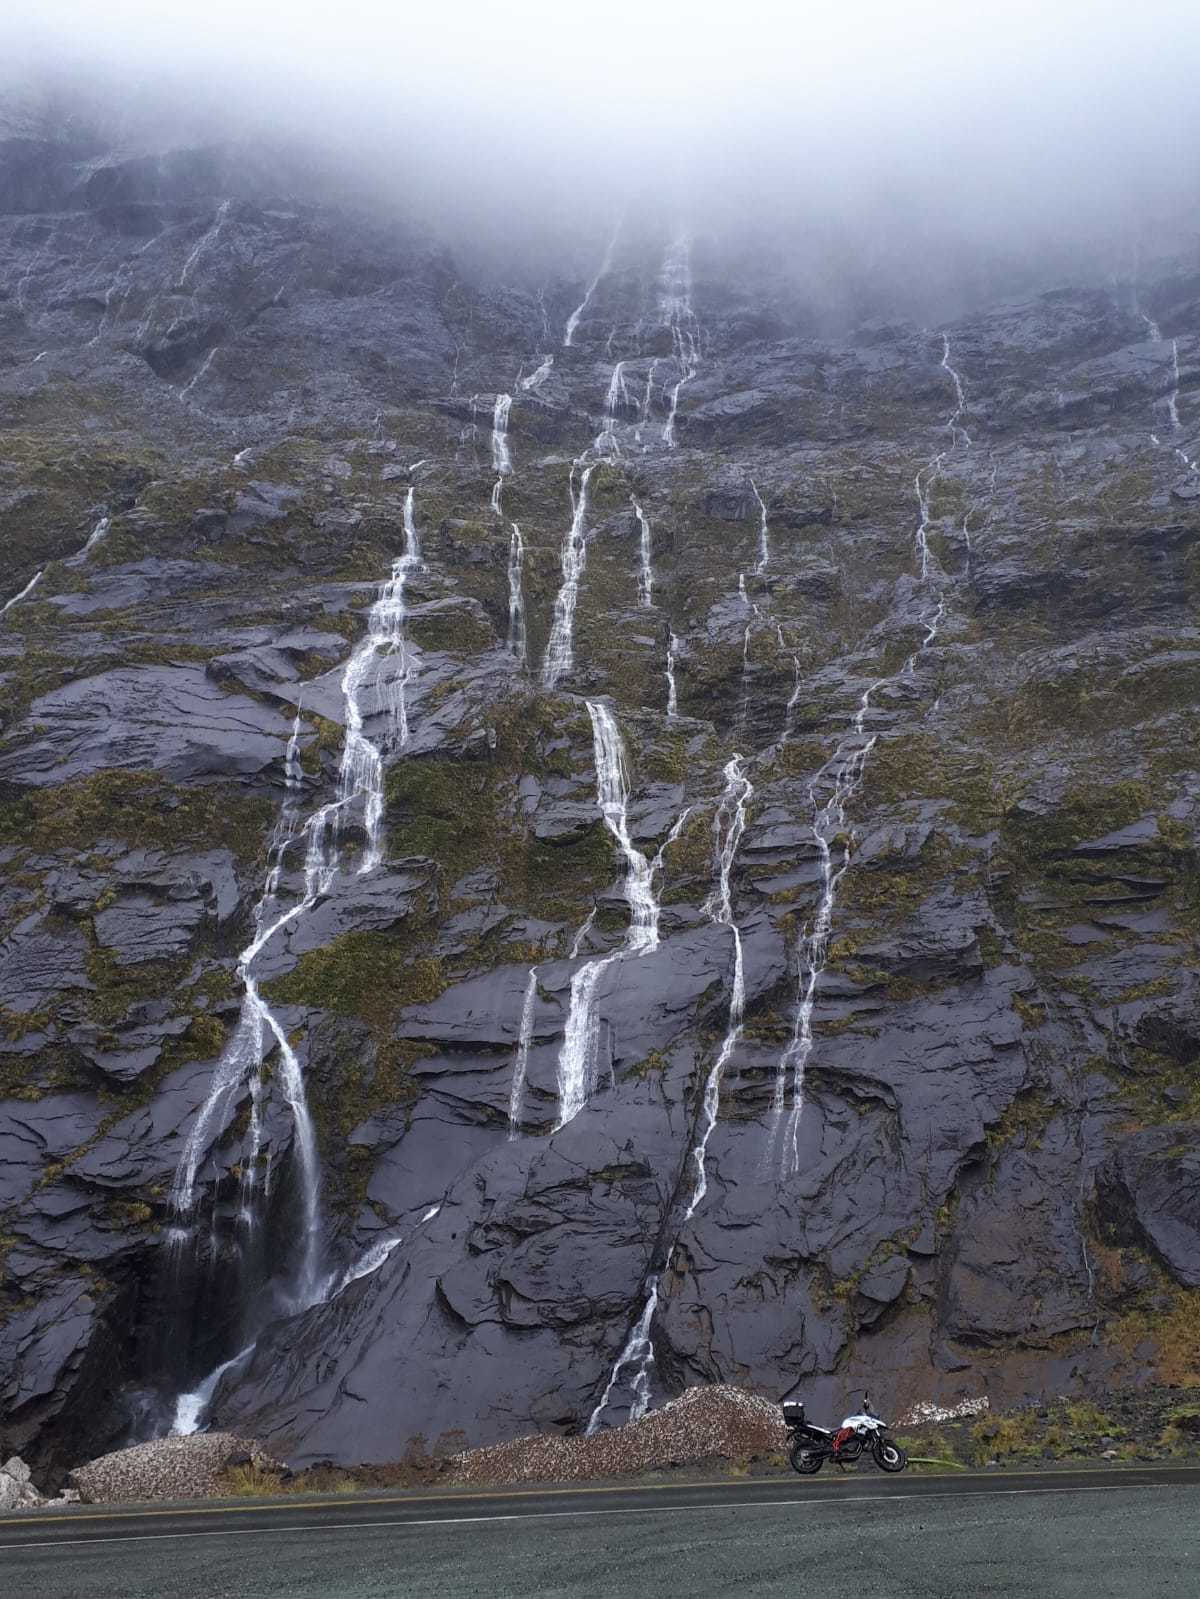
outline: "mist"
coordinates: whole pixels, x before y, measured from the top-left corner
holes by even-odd
[[[96,9],[73,0],[44,0],[35,23],[3,23],[0,93],[17,108],[46,93],[74,102],[130,147],[195,139],[282,143],[295,148],[348,199],[415,219],[502,277],[547,268],[584,273],[620,216],[649,214],[715,239],[756,265],[833,295],[849,271],[887,284],[898,298],[963,304],[997,286],[1052,282],[1058,274],[1127,278],[1147,256],[1169,258],[1194,248],[1200,123],[1194,87],[1200,60],[1200,14],[1183,0],[1153,0],[1139,7],[1072,0],[973,7],[923,0],[902,8],[875,0],[823,5],[608,4],[585,10],[544,3],[392,7],[374,0],[276,5],[218,0],[195,12],[133,0]]]

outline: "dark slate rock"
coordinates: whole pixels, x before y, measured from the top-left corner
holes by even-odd
[[[17,1203],[29,1194],[48,1162],[62,1159],[78,1150],[91,1137],[103,1116],[103,1108],[85,1094],[51,1094],[33,1102],[10,1100],[0,1101],[0,1208]]]
[[[1127,1235],[1144,1241],[1177,1280],[1190,1288],[1200,1287],[1200,1128],[1193,1124],[1175,1123],[1123,1136],[1103,1175],[1102,1188],[1106,1209],[1110,1207]]]
[[[285,719],[243,696],[222,694],[198,666],[127,667],[73,682],[35,701],[24,726],[27,730],[21,748],[0,759],[0,776],[33,787],[58,784],[106,769],[156,769],[175,781],[212,777],[252,778],[282,759],[291,728]]]
[[[0,944],[0,1005],[16,1013],[25,1015],[46,1008],[62,990],[90,990],[92,985],[87,973],[87,942],[81,929],[68,925],[52,924],[35,912],[21,920]]]

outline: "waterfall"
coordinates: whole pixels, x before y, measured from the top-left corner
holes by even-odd
[[[185,290],[194,268],[200,257],[219,237],[232,205],[232,199],[225,199],[219,206],[212,225],[199,240],[187,258],[179,279],[179,289]]]
[[[515,1137],[519,1127],[532,1035],[534,1011],[537,988],[537,967],[530,970],[524,998],[519,1028],[518,1042],[510,1093],[509,1116],[509,1137]]]
[[[559,1128],[565,1126],[587,1103],[597,1084],[599,1025],[594,1003],[599,981],[607,967],[627,955],[637,956],[655,949],[659,942],[659,907],[654,888],[654,867],[633,844],[627,828],[628,776],[624,746],[612,712],[598,700],[586,702],[592,725],[598,804],[606,826],[619,848],[626,865],[625,894],[630,910],[630,927],[621,948],[585,962],[572,977],[564,1038],[558,1060]]]
[[[760,510],[759,557],[754,569],[757,576],[765,575],[770,559],[769,530],[767,507],[753,479],[750,479],[750,485]]]
[[[573,666],[573,624],[580,580],[586,561],[585,527],[590,483],[597,463],[583,465],[582,459],[573,466],[569,483],[572,505],[572,520],[564,542],[561,560],[562,580],[555,603],[554,619],[542,667],[543,686],[553,690]]]
[[[666,713],[669,719],[678,717],[677,683],[675,666],[678,640],[674,632],[669,632],[665,669],[667,688],[667,698]]]
[[[630,1334],[613,1368],[601,1398],[592,1412],[584,1436],[591,1436],[597,1431],[621,1372],[627,1367],[636,1363],[637,1368],[631,1386],[634,1397],[628,1420],[639,1421],[648,1411],[650,1396],[650,1371],[654,1358],[650,1329],[658,1303],[659,1279],[655,1274],[649,1280],[647,1296],[642,1313]]]
[[[554,355],[545,356],[535,371],[528,376],[520,380],[520,388],[525,392],[533,392],[538,389],[549,375],[554,363]]]
[[[73,567],[84,562],[89,554],[104,541],[110,528],[111,520],[108,516],[103,516],[97,521],[85,543],[76,555],[63,564]]]
[[[733,941],[734,962],[726,1036],[705,1084],[702,1109],[702,1131],[690,1155],[697,1171],[693,1191],[684,1216],[685,1225],[692,1218],[707,1192],[706,1156],[708,1144],[716,1124],[720,1083],[726,1066],[742,1034],[745,995],[742,942],[732,909],[731,872],[745,828],[747,806],[754,789],[745,774],[743,758],[735,754],[724,768],[726,787],[714,817],[714,838],[717,866],[717,884],[702,909],[716,924],[730,928]]]
[[[966,410],[966,401],[964,389],[960,376],[951,363],[950,356],[951,349],[949,336],[943,332],[943,352],[941,366],[951,379],[953,384],[956,398],[956,407],[945,425],[951,436],[952,444],[956,445],[960,442],[969,450],[971,443],[970,435],[961,425],[961,419]]]
[[[575,333],[582,318],[599,284],[611,268],[612,260],[620,230],[619,220],[608,242],[600,267],[587,286],[583,299],[569,317],[565,327],[563,343],[565,348],[572,346]]]
[[[360,692],[379,654],[396,657],[400,667],[384,686],[376,676],[376,699],[387,717],[387,740],[403,747],[409,740],[407,692],[412,663],[405,635],[406,611],[405,587],[411,574],[422,566],[419,539],[414,520],[414,488],[408,487],[403,514],[404,552],[393,561],[391,572],[369,612],[367,634],[348,660],[341,683],[347,720],[340,769],[338,808],[334,813],[336,832],[343,810],[356,797],[362,795],[366,843],[359,869],[360,876],[376,868],[382,860],[383,752],[365,736]],[[325,866],[331,875],[336,866],[336,858]]]
[[[787,1080],[791,1078],[792,1102],[780,1156],[781,1174],[788,1177],[798,1169],[798,1136],[803,1107],[804,1075],[813,1046],[812,1019],[818,984],[827,960],[836,894],[849,860],[849,849],[843,846],[839,863],[834,862],[833,843],[845,831],[847,806],[860,789],[868,758],[876,740],[863,734],[871,696],[879,684],[873,684],[863,695],[850,729],[828,764],[809,787],[809,800],[813,810],[813,834],[821,867],[822,887],[812,924],[801,940],[798,978],[799,1000],[791,1039],[781,1059],[773,1096],[771,1128],[766,1160],[768,1164],[783,1120]],[[830,796],[822,803],[817,796],[822,781],[832,779]]]
[[[261,1143],[262,1067],[265,1053],[273,1046],[279,1053],[278,1081],[293,1122],[293,1150],[300,1200],[297,1256],[285,1297],[293,1314],[321,1300],[330,1283],[321,1273],[320,1172],[315,1132],[307,1099],[302,1067],[285,1031],[261,993],[252,968],[256,958],[281,930],[299,920],[330,888],[341,864],[340,833],[344,813],[361,798],[366,844],[358,875],[376,868],[383,859],[383,754],[365,735],[361,696],[368,674],[380,654],[396,654],[401,668],[392,684],[375,688],[387,717],[387,738],[403,746],[408,737],[406,688],[410,667],[404,637],[406,579],[421,563],[420,541],[414,518],[414,489],[408,488],[403,513],[404,546],[369,613],[367,633],[348,660],[341,677],[345,730],[336,797],[310,814],[300,834],[306,841],[301,899],[280,911],[276,901],[286,854],[296,840],[295,815],[301,778],[298,759],[299,707],[285,754],[286,797],[272,840],[269,868],[253,919],[253,938],[239,956],[237,971],[243,986],[242,1009],[234,1036],[218,1062],[209,1089],[184,1142],[170,1192],[170,1206],[181,1224],[171,1230],[172,1249],[177,1255],[192,1234],[190,1226],[198,1198],[198,1174],[222,1115],[235,1095],[249,1083],[251,1108],[244,1156],[250,1169],[242,1178],[240,1221],[251,1234],[258,1229],[261,1204],[254,1205],[255,1168]]]
[[[654,379],[662,358],[656,357],[650,362],[647,372],[645,387],[639,410],[639,419],[635,434],[636,440],[640,445],[642,438],[642,430],[648,424],[652,400]]]
[[[507,644],[509,652],[523,665],[527,658],[527,631],[523,592],[523,575],[524,545],[519,525],[513,520],[510,524],[510,541],[507,573],[509,594],[509,626]]]
[[[507,441],[507,430],[512,401],[512,396],[506,393],[496,395],[493,413],[493,424],[491,445],[493,470],[502,478],[512,472],[511,455]]]
[[[171,1436],[190,1436],[198,1431],[221,1380],[228,1372],[243,1364],[253,1354],[256,1344],[251,1343],[210,1372],[194,1390],[178,1396],[170,1431]]]
[[[624,376],[625,360],[618,360],[614,367],[606,395],[603,427],[593,446],[597,454],[617,458],[621,453],[615,430],[620,405],[630,403]]]
[[[651,535],[649,522],[641,505],[636,498],[630,498],[640,531],[639,605],[644,608],[652,608],[653,576]]]
[[[509,597],[509,623],[507,647],[513,657],[524,665],[527,651],[527,636],[523,590],[524,545],[519,525],[514,521],[509,521],[510,536],[507,574]],[[512,473],[512,456],[507,440],[508,421],[513,398],[507,394],[499,394],[496,398],[493,411],[492,460],[497,476],[492,490],[491,507],[497,517],[504,522],[502,499],[505,478]]]
[[[850,861],[849,846],[842,844],[841,859],[834,862],[834,843],[846,833],[848,804],[859,792],[877,735],[866,735],[865,724],[875,693],[887,683],[913,674],[918,658],[934,643],[946,609],[944,594],[938,591],[936,604],[924,619],[925,634],[894,677],[873,681],[862,694],[849,728],[825,766],[816,775],[808,790],[813,814],[813,834],[821,869],[822,885],[813,920],[800,942],[798,958],[798,999],[791,1039],[781,1057],[772,1100],[769,1134],[762,1167],[769,1168],[783,1122],[790,1077],[791,1104],[780,1152],[781,1176],[793,1176],[799,1168],[798,1141],[804,1103],[804,1076],[814,1044],[812,1021],[818,987],[826,964],[838,887]],[[915,539],[922,583],[927,583],[937,563],[927,541],[931,518],[929,497],[947,453],[939,451],[915,476],[919,515]],[[944,427],[951,434],[951,447],[971,448],[970,434],[960,425],[967,406],[963,379],[950,362],[950,339],[943,333],[942,367],[953,383],[956,404]],[[799,677],[788,707],[789,713],[801,694]],[[821,788],[829,784],[828,798],[820,799]]]
[[[1177,438],[1182,429],[1178,408],[1180,384],[1180,370],[1177,338],[1172,338],[1171,343],[1172,387],[1166,398],[1167,411],[1173,437]],[[1189,457],[1185,449],[1173,442],[1171,447],[1185,468],[1192,474],[1200,472],[1200,462]],[[1140,309],[1138,313],[1147,326],[1152,343],[1160,344],[1165,342],[1158,324]],[[1161,442],[1157,433],[1150,433],[1151,440],[1157,447]]]
[[[662,432],[662,440],[669,448],[675,445],[675,426],[680,394],[683,387],[695,377],[699,359],[699,330],[692,308],[691,297],[690,242],[684,234],[667,250],[660,281],[662,286],[661,305],[664,324],[670,329],[677,378],[671,389],[668,417]]]
[[[16,594],[6,601],[0,609],[0,616],[7,614],[12,608],[30,595],[39,583],[43,575],[43,570],[38,570],[24,587]]]
[[[728,927],[732,933],[734,958],[727,1026],[720,1050],[706,1078],[700,1111],[700,1131],[687,1157],[695,1172],[690,1195],[678,1232],[693,1218],[707,1191],[707,1148],[717,1120],[720,1084],[725,1069],[742,1035],[745,1000],[743,953],[740,931],[733,916],[731,874],[746,824],[746,811],[754,789],[746,776],[742,757],[735,753],[724,767],[725,787],[713,818],[716,885],[701,909],[718,925]],[[644,1307],[615,1365],[603,1394],[587,1425],[589,1435],[597,1429],[622,1369],[637,1363],[630,1389],[634,1396],[630,1419],[639,1419],[648,1409],[650,1394],[650,1370],[655,1360],[651,1328],[658,1301],[659,1277],[657,1272],[649,1279]],[[672,839],[678,837],[690,812],[683,813],[672,832]],[[661,862],[666,843],[654,863]]]
[[[592,724],[598,788],[598,801],[606,826],[616,842],[626,863],[626,896],[631,910],[631,924],[627,941],[627,952],[636,955],[656,948],[659,942],[659,908],[652,885],[652,869],[645,856],[634,846],[628,831],[627,812],[629,784],[625,748],[612,713],[601,701],[587,701],[587,707]]]

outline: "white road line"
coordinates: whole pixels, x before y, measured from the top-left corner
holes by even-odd
[[[458,1526],[495,1522],[511,1522],[705,1512],[754,1508],[786,1509],[812,1505],[837,1507],[867,1503],[894,1503],[907,1501],[1048,1495],[1160,1489],[1178,1485],[1168,1483],[1112,1484],[1096,1486],[981,1490],[955,1490],[946,1492],[840,1496],[821,1495],[801,1499],[711,1502],[697,1505],[636,1507],[449,1517],[381,1519],[355,1523],[340,1521],[277,1527],[251,1528],[225,1527],[211,1531],[152,1534],[124,1534],[112,1537],[29,1541],[0,1544],[0,1551],[39,1548],[73,1549],[77,1547],[147,1541],[175,1541],[195,1538],[357,1530],[377,1528]]]

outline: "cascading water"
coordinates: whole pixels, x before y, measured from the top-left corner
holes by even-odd
[[[38,570],[24,587],[17,593],[9,598],[0,608],[0,616],[5,615],[18,604],[29,596],[39,584],[43,576],[43,570]]]
[[[628,1367],[636,1366],[631,1386],[633,1399],[628,1420],[639,1421],[648,1411],[650,1398],[650,1371],[655,1359],[650,1331],[659,1296],[659,1278],[656,1274],[648,1280],[646,1301],[643,1310],[615,1364],[601,1398],[591,1414],[585,1434],[590,1437],[596,1432],[622,1372]]]
[[[648,519],[639,501],[635,498],[630,498],[640,530],[639,553],[640,558],[639,581],[639,603],[642,608],[651,608],[653,604],[653,575],[651,532]]]
[[[760,511],[759,550],[759,557],[754,569],[757,576],[762,576],[766,573],[770,558],[769,527],[767,507],[753,479],[750,479],[750,485]]]
[[[239,1223],[251,1237],[259,1231],[266,1188],[257,1196],[255,1175],[261,1143],[262,1065],[271,1048],[278,1050],[278,1081],[293,1122],[293,1160],[300,1205],[299,1232],[290,1278],[279,1294],[291,1314],[319,1302],[331,1281],[321,1272],[320,1173],[315,1133],[306,1097],[303,1069],[285,1031],[261,993],[252,969],[257,956],[284,928],[300,920],[331,887],[342,863],[341,834],[345,815],[354,803],[361,803],[365,844],[357,874],[372,870],[382,862],[383,752],[365,736],[361,696],[367,678],[378,658],[396,658],[400,669],[386,686],[376,675],[376,693],[386,717],[386,740],[403,746],[408,736],[406,693],[410,664],[404,639],[406,579],[422,560],[414,515],[414,489],[408,488],[403,513],[404,546],[369,613],[367,634],[351,654],[342,676],[345,730],[336,797],[311,814],[297,836],[294,822],[301,776],[298,762],[299,708],[285,756],[286,798],[273,839],[270,866],[254,916],[254,937],[239,957],[238,973],[244,987],[241,1015],[231,1043],[218,1062],[209,1091],[192,1124],[178,1162],[170,1196],[175,1221],[169,1233],[172,1258],[179,1263],[186,1245],[197,1240],[195,1221],[199,1170],[229,1107],[249,1084],[251,1105],[240,1199]],[[302,897],[282,910],[277,901],[285,858],[298,835],[306,840]],[[222,1373],[217,1371],[184,1397],[189,1403],[175,1417],[197,1427]],[[258,1305],[260,1325],[269,1310]]]
[[[78,565],[85,561],[88,555],[102,543],[108,534],[111,524],[111,519],[107,516],[103,516],[97,522],[85,543],[78,553],[64,564],[70,566]]]
[[[689,1222],[707,1193],[707,1147],[716,1123],[720,1083],[726,1066],[742,1034],[745,998],[742,940],[732,909],[731,873],[746,825],[746,810],[754,788],[745,774],[743,757],[735,754],[724,768],[726,787],[714,817],[714,837],[717,866],[717,884],[702,910],[717,924],[731,929],[734,958],[727,1029],[723,1043],[706,1080],[702,1104],[701,1131],[689,1157],[695,1166],[695,1183],[682,1221]]]
[[[676,660],[678,641],[676,635],[669,631],[665,669],[667,692],[666,714],[670,719],[678,716],[678,705],[676,671]]]
[[[509,598],[509,623],[507,645],[510,654],[524,665],[527,654],[527,632],[523,588],[524,544],[519,524],[515,521],[508,522],[510,536],[507,575]],[[491,497],[491,508],[501,523],[505,521],[502,498],[505,479],[512,473],[513,465],[507,434],[512,398],[509,394],[498,394],[494,404],[491,448],[493,467],[497,474]]]
[[[565,348],[571,346],[580,321],[600,283],[610,270],[620,230],[620,222],[618,222],[609,240],[600,266],[596,274],[588,283],[583,299],[569,317],[565,327],[563,343]]]
[[[616,427],[620,408],[629,403],[628,391],[624,376],[625,361],[621,360],[614,366],[606,396],[603,427],[593,446],[595,454],[616,459],[620,456],[620,447],[616,432]]]
[[[816,774],[808,790],[813,813],[813,834],[821,869],[822,885],[813,919],[800,944],[798,963],[798,1000],[791,1041],[781,1056],[773,1096],[764,1170],[773,1164],[775,1147],[783,1130],[779,1162],[782,1177],[794,1176],[799,1164],[799,1133],[804,1104],[804,1077],[814,1044],[812,1021],[818,987],[827,959],[838,887],[849,863],[849,848],[842,844],[840,858],[835,859],[835,843],[846,834],[847,807],[859,791],[877,735],[867,735],[865,726],[875,693],[893,679],[885,677],[873,681],[863,693],[849,727],[827,764]],[[927,585],[932,574],[942,577],[928,540],[932,519],[930,497],[947,455],[959,447],[970,449],[971,439],[961,420],[967,408],[962,378],[952,364],[949,336],[944,334],[941,366],[953,383],[956,405],[944,427],[952,439],[948,451],[938,452],[915,476],[919,515],[915,541],[922,583]],[[925,634],[896,675],[896,680],[913,674],[918,658],[934,643],[945,612],[945,598],[939,586],[934,607],[924,619]],[[799,681],[788,710],[797,701]],[[791,1105],[787,1107],[789,1082]]]
[[[508,422],[512,404],[512,396],[506,393],[497,395],[494,403],[492,437],[492,457],[493,469],[501,479],[512,471],[511,455],[507,441]]]
[[[509,1103],[509,1137],[515,1137],[519,1128],[532,1036],[534,1012],[537,990],[537,968],[533,967],[530,972],[523,1002]]]
[[[669,448],[675,445],[675,428],[680,394],[683,387],[695,377],[699,361],[699,328],[692,308],[691,293],[690,240],[683,234],[667,251],[661,276],[661,306],[664,325],[670,329],[674,359],[677,371],[676,379],[671,388],[668,416],[662,432],[662,440]]]
[[[839,744],[833,756],[809,786],[809,801],[813,811],[813,830],[822,876],[821,890],[812,924],[802,938],[799,963],[799,1001],[791,1039],[782,1057],[774,1088],[769,1139],[763,1167],[772,1165],[776,1142],[783,1123],[787,1083],[791,1080],[791,1104],[780,1157],[781,1175],[789,1176],[797,1169],[799,1128],[803,1107],[804,1075],[813,1046],[812,1018],[818,984],[826,962],[837,890],[849,862],[849,851],[844,846],[836,864],[834,857],[835,840],[845,832],[847,806],[859,790],[875,737],[865,735],[864,726],[872,695],[882,683],[875,682],[864,692],[848,733]],[[827,781],[833,785],[823,802],[819,794]]]
[[[407,580],[421,565],[419,537],[414,520],[414,488],[408,487],[403,511],[404,551],[393,562],[391,573],[369,613],[367,635],[351,656],[343,675],[342,688],[346,719],[337,802],[325,810],[333,819],[332,853],[324,866],[330,877],[338,864],[338,832],[344,812],[350,802],[361,795],[366,843],[359,869],[360,875],[375,869],[382,861],[383,752],[365,736],[360,696],[363,684],[380,654],[398,661],[398,669],[385,681],[375,678],[379,707],[387,715],[387,741],[403,747],[409,740],[407,692],[412,663],[405,635]],[[314,828],[312,844],[324,851],[328,846],[324,821]]]
[[[559,1127],[565,1126],[584,1107],[596,1087],[599,1028],[593,1005],[599,981],[607,967],[627,955],[638,956],[655,949],[659,942],[659,907],[654,888],[655,867],[633,843],[627,827],[628,777],[624,745],[610,709],[598,700],[586,702],[592,726],[599,806],[606,826],[621,851],[626,866],[625,893],[630,912],[630,927],[621,948],[587,961],[572,977],[564,1039],[558,1062]]]
[[[643,430],[649,421],[653,395],[653,383],[662,358],[656,357],[650,362],[647,372],[645,387],[639,410],[639,417],[635,432],[636,441],[641,445]]]
[[[578,460],[572,468],[569,487],[572,505],[572,520],[564,543],[561,560],[562,580],[555,602],[554,618],[542,665],[542,682],[547,689],[554,689],[573,666],[573,627],[579,584],[586,561],[586,536],[585,531],[589,489],[597,463],[584,464]]]
[[[713,820],[716,885],[702,909],[716,924],[730,928],[733,942],[733,967],[726,1034],[706,1079],[698,1119],[698,1131],[684,1167],[693,1171],[688,1201],[676,1233],[689,1223],[707,1192],[707,1148],[717,1121],[720,1085],[726,1067],[742,1035],[745,1003],[743,951],[740,932],[733,913],[731,873],[746,825],[748,804],[754,793],[741,756],[734,754],[724,768],[725,787]],[[598,1428],[622,1372],[633,1365],[631,1419],[639,1419],[648,1409],[650,1398],[650,1371],[655,1359],[651,1330],[661,1282],[657,1271],[647,1279],[644,1307],[614,1366],[603,1394],[586,1427],[589,1435]],[[687,816],[686,811],[672,832],[677,838]]]
[[[510,540],[507,572],[509,596],[509,622],[507,645],[510,654],[522,664],[526,662],[528,649],[526,620],[523,591],[524,546],[519,524],[515,521],[510,521]]]
[[[534,372],[520,380],[520,388],[525,392],[534,392],[539,389],[549,375],[554,365],[554,355],[545,356]]]

